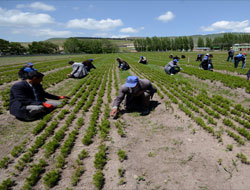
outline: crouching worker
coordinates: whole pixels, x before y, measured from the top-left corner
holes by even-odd
[[[197,54],[196,62],[197,61],[202,61],[203,55],[204,54]]]
[[[146,57],[142,56],[141,56],[138,62],[138,63],[147,64],[147,60]]]
[[[93,63],[93,59],[89,59],[81,63],[85,66],[85,67],[87,71],[87,72],[91,72],[90,71],[92,68],[95,69],[97,68],[93,65],[92,61]]]
[[[118,64],[118,68],[122,70],[126,70],[130,69],[130,68],[129,64],[125,61],[119,58],[116,59],[119,65]]]
[[[209,70],[209,71],[213,71],[213,66],[211,56],[210,54],[206,54],[206,55],[202,61],[200,65],[200,69]]]
[[[179,71],[183,69],[177,65],[178,61],[179,60],[175,59],[174,60],[169,62],[165,67],[164,69],[167,75],[168,74],[173,75],[179,73],[177,72],[181,72]]]
[[[18,119],[27,121],[31,121],[37,119],[42,116],[51,111],[59,105],[62,103],[59,101],[55,101],[56,100],[67,98],[69,97],[64,96],[56,96],[45,92],[41,84],[44,75],[38,71],[34,71],[29,73],[28,72],[27,79],[23,80],[16,83],[11,87],[10,96],[10,104],[9,109],[11,114],[17,117]],[[44,98],[54,99],[54,101],[52,100],[53,101],[48,101]]]
[[[84,64],[72,61],[69,61],[69,64],[72,65],[73,69],[73,71],[69,74],[68,75],[69,78],[81,78],[85,77],[88,73],[84,65]]]
[[[152,100],[153,94],[157,91],[155,87],[146,79],[140,79],[136,76],[129,76],[126,83],[120,88],[119,93],[117,97],[114,101],[112,111],[110,112],[110,116],[112,117],[116,117],[118,113],[120,104],[124,99],[125,97],[125,101],[124,105],[127,111],[137,109],[135,110],[142,111],[142,115],[146,115],[149,113],[150,97]]]

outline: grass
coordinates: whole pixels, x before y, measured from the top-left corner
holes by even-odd
[[[130,70],[125,70],[127,71],[119,71],[120,81],[121,84],[124,84],[125,83],[128,76],[131,76]]]

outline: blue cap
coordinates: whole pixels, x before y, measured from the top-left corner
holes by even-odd
[[[28,62],[27,64],[28,66],[32,66],[34,65],[30,62]]]
[[[140,58],[143,58],[143,56],[140,56]]]
[[[176,59],[174,59],[173,62],[178,63],[178,60]]]
[[[140,79],[136,76],[129,76],[128,75],[127,80],[125,84],[126,87],[131,87],[132,88],[136,86],[139,80]]]
[[[88,60],[93,61],[93,59],[90,59]]]

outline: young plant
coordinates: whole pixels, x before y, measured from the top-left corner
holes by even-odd
[[[119,161],[123,162],[123,161],[127,159],[127,155],[125,151],[120,149],[119,149],[117,153]]]

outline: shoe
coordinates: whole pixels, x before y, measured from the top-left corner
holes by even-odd
[[[145,109],[141,112],[141,115],[148,115],[150,112],[151,111],[147,108]]]
[[[175,74],[171,74],[169,75],[173,75]]]

